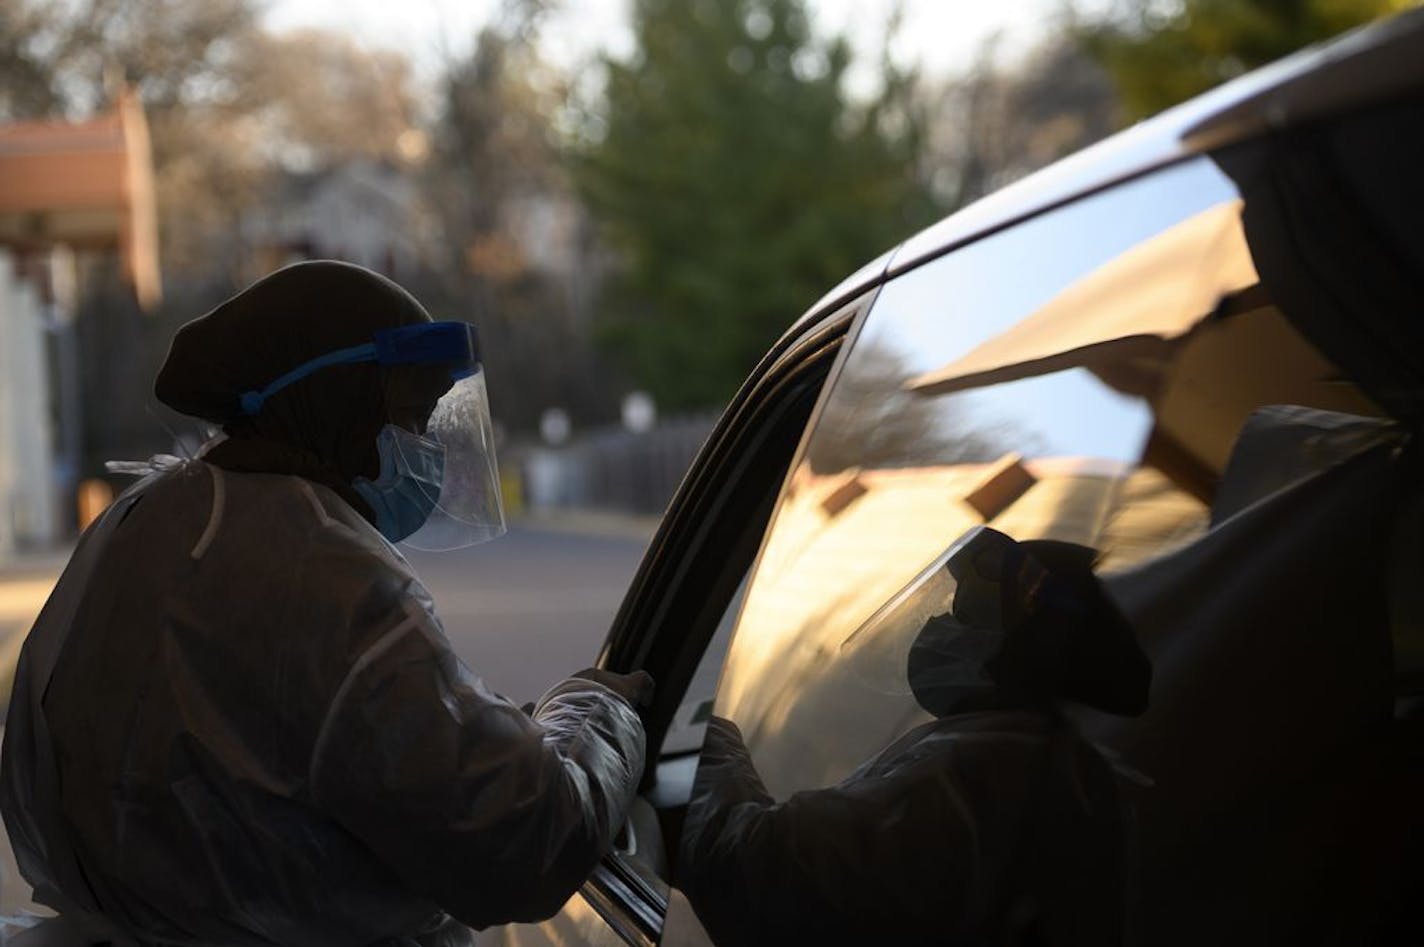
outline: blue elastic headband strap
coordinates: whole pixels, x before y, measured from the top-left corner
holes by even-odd
[[[259,413],[265,401],[274,394],[295,382],[310,375],[319,370],[333,365],[376,361],[376,347],[373,343],[337,350],[311,360],[286,373],[260,390],[247,391],[239,397],[244,414],[251,416]]]
[[[397,327],[376,332],[374,338],[378,362],[383,366],[448,362],[457,365],[472,366],[481,361],[476,333],[472,325],[461,322],[444,321]]]
[[[480,362],[478,338],[474,326],[461,322],[442,321],[402,326],[376,331],[373,342],[331,352],[313,359],[284,374],[260,390],[251,390],[240,395],[240,405],[245,415],[257,415],[269,397],[291,384],[324,368],[340,364],[375,362],[383,366],[451,362],[451,378],[456,381],[474,374]]]

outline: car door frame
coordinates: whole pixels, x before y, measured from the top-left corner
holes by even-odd
[[[658,787],[659,749],[722,617],[756,559],[785,480],[817,413],[822,393],[839,368],[846,341],[870,307],[884,279],[888,253],[832,291],[783,335],[745,382],[704,443],[669,506],[632,581],[596,663],[615,671],[648,670],[658,682],[658,694],[644,716],[651,753],[639,790],[646,797]],[[626,850],[618,847],[597,866],[579,894],[621,940],[636,947],[658,943],[669,900],[659,881]],[[661,828],[674,851],[681,822],[676,791],[670,808],[679,814]],[[698,751],[677,754],[678,761],[693,761],[693,767],[680,767],[689,787]]]
[[[840,356],[858,318],[868,310],[884,278],[888,253],[875,271],[829,295],[782,337],[748,378],[697,455],[668,508],[633,579],[599,655],[598,665],[615,671],[646,670],[658,681],[658,692],[646,717],[650,748],[658,748],[718,622],[756,556],[791,464],[812,422],[822,392],[840,366]],[[657,773],[650,764],[642,788],[649,789]]]

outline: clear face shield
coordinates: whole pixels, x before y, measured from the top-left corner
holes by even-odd
[[[242,394],[242,405],[249,414],[256,414],[268,396],[297,380],[330,365],[373,361],[381,368],[387,417],[375,443],[380,465],[376,478],[357,477],[351,484],[374,512],[377,529],[392,542],[400,541],[420,550],[443,551],[472,545],[502,536],[506,529],[489,404],[475,327],[459,322],[431,322],[378,331],[371,343],[336,351],[307,362],[258,391]]]
[[[483,373],[478,367],[456,379],[434,403],[412,406],[408,399],[402,405],[400,393],[413,387],[405,378],[413,372],[409,369],[392,370],[387,387],[391,421],[378,437],[383,476],[374,482],[383,488],[389,485],[387,457],[396,476],[403,478],[411,507],[425,512],[423,522],[399,540],[414,548],[431,551],[455,549],[497,538],[506,530],[488,397]]]
[[[506,529],[488,394],[473,326],[446,322],[387,330],[376,335],[377,361],[385,370],[385,391],[389,422],[379,435],[377,447],[381,457],[381,475],[372,485],[383,494],[396,490],[403,513],[400,524],[393,529],[377,524],[388,537],[400,532],[400,541],[418,550],[439,551],[465,547],[499,537]]]

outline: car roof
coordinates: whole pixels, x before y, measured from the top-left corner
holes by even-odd
[[[880,281],[988,234],[1095,191],[1186,158],[1424,87],[1424,8],[1416,8],[1384,21],[1355,30],[1323,45],[1314,46],[1241,77],[1086,148],[953,213],[867,264],[826,294],[797,321],[788,334],[795,334],[840,304]]]

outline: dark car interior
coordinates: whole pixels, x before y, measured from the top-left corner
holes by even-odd
[[[1185,342],[1157,399],[1157,425],[1143,460],[1210,505],[1209,529],[1194,542],[1108,579],[1154,660],[1153,708],[1132,723],[1084,714],[1089,732],[1156,779],[1136,800],[1143,835],[1137,931],[1149,942],[1212,940],[1227,917],[1238,932],[1262,942],[1403,943],[1417,935],[1417,900],[1424,878],[1424,833],[1416,803],[1424,781],[1424,717],[1421,713],[1419,455],[1415,438],[1424,386],[1424,331],[1418,317],[1424,258],[1416,214],[1424,199],[1417,170],[1424,153],[1420,102],[1404,102],[1231,150],[1218,158],[1246,197],[1243,223],[1262,284],[1225,304]]]
[[[1389,601],[1391,545],[1387,542],[1392,516],[1413,482],[1413,462],[1400,457],[1401,435],[1392,424],[1314,410],[1267,407],[1248,422],[1224,475],[1208,532],[1175,551],[1108,579],[1117,599],[1133,620],[1154,664],[1152,705],[1145,717],[1131,721],[1083,713],[1085,729],[1154,779],[1136,799],[1144,851],[1155,855],[1139,866],[1147,932],[1169,922],[1178,936],[1203,918],[1196,936],[1208,937],[1224,912],[1265,940],[1276,940],[1283,918],[1300,938],[1326,924],[1380,917],[1402,856],[1388,827],[1405,821],[1398,780],[1388,775],[1396,753]],[[1316,467],[1278,484],[1260,477],[1261,461],[1272,469],[1292,454]],[[1342,942],[1369,942],[1369,929],[1338,930]]]

